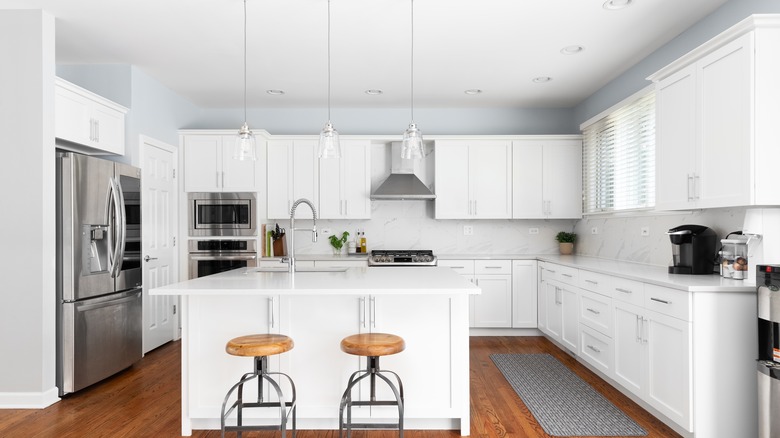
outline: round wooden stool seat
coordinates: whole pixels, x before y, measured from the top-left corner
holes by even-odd
[[[346,353],[359,356],[364,356],[373,357],[390,355],[398,353],[405,349],[405,344],[404,339],[396,335],[383,333],[366,333],[352,335],[345,338],[341,341],[341,350]]]
[[[232,338],[226,345],[226,352],[231,355],[238,356],[251,357],[270,356],[286,352],[292,349],[294,345],[292,338],[284,335],[276,334],[256,334]]]

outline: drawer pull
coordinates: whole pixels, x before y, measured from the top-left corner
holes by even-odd
[[[595,285],[599,284],[598,283],[597,281],[591,280],[585,280],[585,282]]]
[[[633,291],[621,288],[615,288],[615,290],[624,293],[631,294],[632,292]]]
[[[572,275],[563,273],[562,276],[568,277],[570,278],[574,277]]]
[[[503,267],[499,266],[485,266],[486,269],[500,269]]]
[[[591,345],[587,345],[587,349],[588,348],[597,353],[599,353],[602,351],[596,347],[595,347]]]
[[[664,304],[671,304],[671,301],[664,300],[653,297],[649,298],[653,301],[655,301]]]
[[[600,313],[600,311],[590,308],[587,308],[587,310],[597,315],[601,314]]]
[[[554,274],[556,272],[555,270],[547,269],[546,269],[547,271]]]
[[[452,266],[449,268],[454,269],[465,269],[465,266]]]

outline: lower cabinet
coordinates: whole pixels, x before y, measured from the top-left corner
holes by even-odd
[[[512,326],[512,269],[510,260],[475,260],[475,284],[482,289],[482,294],[471,296],[470,317],[471,315],[471,327],[480,328],[507,328]]]
[[[512,328],[537,328],[537,262],[534,260],[513,260],[512,265]]]
[[[547,319],[546,324],[547,331],[551,337],[575,353],[578,351],[579,339],[579,315],[578,292],[576,287],[555,281],[549,281],[545,283],[545,307]]]

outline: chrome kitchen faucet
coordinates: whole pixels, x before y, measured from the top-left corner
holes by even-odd
[[[316,209],[312,202],[305,198],[301,198],[294,201],[290,210],[290,239],[289,256],[281,260],[282,263],[289,262],[288,272],[293,273],[295,272],[295,255],[294,234],[296,230],[312,231],[312,242],[317,242],[318,235],[316,225],[317,214],[316,213]],[[313,224],[312,228],[295,228],[295,212],[298,206],[303,203],[306,204],[311,208],[313,219]]]

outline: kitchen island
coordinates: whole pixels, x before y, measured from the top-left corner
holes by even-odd
[[[240,269],[152,289],[150,295],[181,295],[182,349],[182,435],[190,436],[193,429],[218,429],[221,404],[227,389],[253,367],[251,359],[230,356],[225,351],[225,343],[233,337],[257,333],[280,333],[292,337],[296,347],[289,352],[269,358],[270,367],[290,375],[297,385],[298,429],[338,429],[338,406],[350,374],[365,366],[365,359],[343,353],[339,347],[342,337],[361,332],[388,332],[404,337],[407,349],[399,354],[381,358],[382,368],[397,372],[403,380],[405,393],[405,429],[460,429],[462,436],[470,433],[469,394],[469,295],[479,293],[480,289],[448,268],[430,267],[387,267],[289,273],[263,271],[256,268]],[[390,407],[363,407],[353,409],[353,421],[379,421],[396,417],[398,412]],[[279,411],[265,409],[245,412],[245,420],[271,423]],[[362,386],[354,396],[364,398],[368,393]],[[377,389],[379,398],[390,397],[381,386]],[[252,390],[248,388],[244,397],[253,397]]]

